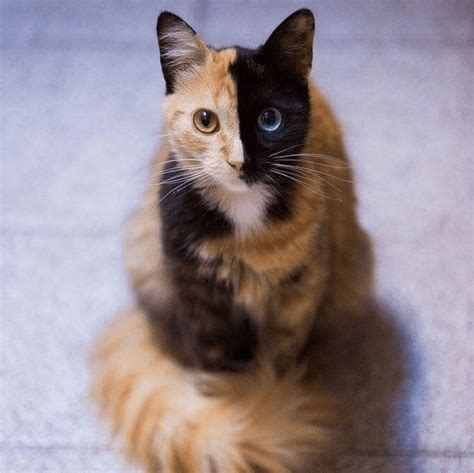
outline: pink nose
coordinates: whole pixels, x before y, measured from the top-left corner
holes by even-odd
[[[231,159],[227,160],[227,162],[231,167],[237,170],[240,170],[242,167],[242,161],[238,160],[234,160]]]

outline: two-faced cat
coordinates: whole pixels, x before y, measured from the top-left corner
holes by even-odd
[[[140,459],[149,469],[168,472],[233,471],[306,472],[319,447],[325,444],[333,405],[304,374],[314,336],[327,319],[344,312],[358,312],[363,307],[370,280],[366,272],[370,258],[369,243],[356,218],[351,169],[346,156],[338,124],[327,103],[310,78],[314,24],[312,12],[299,9],[279,25],[264,44],[255,50],[238,47],[216,49],[206,44],[185,21],[166,11],[159,16],[157,29],[166,93],[163,107],[166,138],[156,160],[150,189],[128,225],[125,247],[126,264],[137,298],[137,307],[125,313],[103,336],[97,351],[96,394],[114,426],[124,436],[130,456]]]

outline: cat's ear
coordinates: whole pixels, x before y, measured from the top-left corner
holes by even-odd
[[[297,73],[305,76],[309,74],[312,63],[313,38],[314,38],[315,23],[313,13],[308,9],[301,9],[296,11],[288,17],[275,29],[266,42],[263,47],[264,55],[270,59],[272,63],[282,68],[289,69]]]
[[[171,93],[175,91],[176,84],[185,79],[188,75],[193,73],[197,68],[205,63],[207,55],[209,51],[206,45],[197,34],[186,22],[176,15],[166,11],[159,15],[157,23],[157,33],[160,52],[160,56],[163,73],[166,84],[166,92]]]

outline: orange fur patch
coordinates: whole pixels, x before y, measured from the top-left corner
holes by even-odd
[[[301,371],[289,371],[279,378],[268,360],[290,359],[282,366],[292,366],[291,359],[302,347],[316,317],[321,325],[321,317],[337,317],[342,311],[359,312],[370,290],[371,276],[370,242],[357,223],[351,170],[348,166],[339,126],[325,100],[315,86],[310,85],[311,121],[303,153],[322,157],[308,164],[307,185],[299,185],[292,206],[292,220],[272,222],[236,235],[209,240],[192,248],[203,259],[223,258],[218,277],[235,287],[235,301],[245,305],[259,322],[264,342],[258,356],[258,369],[234,375],[215,374],[204,376],[183,368],[162,352],[153,338],[144,313],[136,308],[122,314],[106,332],[99,342],[95,355],[95,396],[115,430],[124,441],[129,456],[140,461],[149,471],[178,472],[249,472],[302,473],[313,471],[312,460],[326,447],[331,436],[327,427],[333,422],[334,405],[316,386],[308,382]],[[196,164],[188,160],[196,150],[209,156],[215,169],[239,153],[239,131],[236,85],[227,71],[237,55],[234,48],[216,51],[209,48],[202,68],[183,78],[176,92],[167,96],[164,106],[167,139],[156,159],[152,185],[128,226],[125,248],[126,266],[138,298],[158,305],[169,299],[173,285],[166,268],[161,241],[158,189],[163,164],[173,150],[188,168]],[[192,115],[199,108],[208,108],[222,118],[220,131],[212,136],[204,136],[192,129]],[[291,277],[301,268],[298,282],[291,282]]]
[[[148,471],[162,471],[168,473],[244,472],[257,471],[290,473],[311,471],[312,462],[328,447],[333,435],[335,405],[333,401],[322,393],[321,388],[304,380],[304,367],[279,378],[269,364],[262,363],[260,369],[255,372],[231,375],[216,374],[200,375],[183,369],[159,350],[153,339],[144,315],[138,308],[122,313],[106,331],[100,340],[94,353],[95,379],[93,394],[112,423],[114,431],[120,434],[129,457],[146,465]]]

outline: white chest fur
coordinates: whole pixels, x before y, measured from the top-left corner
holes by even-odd
[[[217,191],[213,197],[218,207],[234,225],[237,232],[241,233],[258,228],[264,221],[267,206],[273,196],[263,184],[256,184],[249,188],[243,192],[231,192],[223,190]]]

